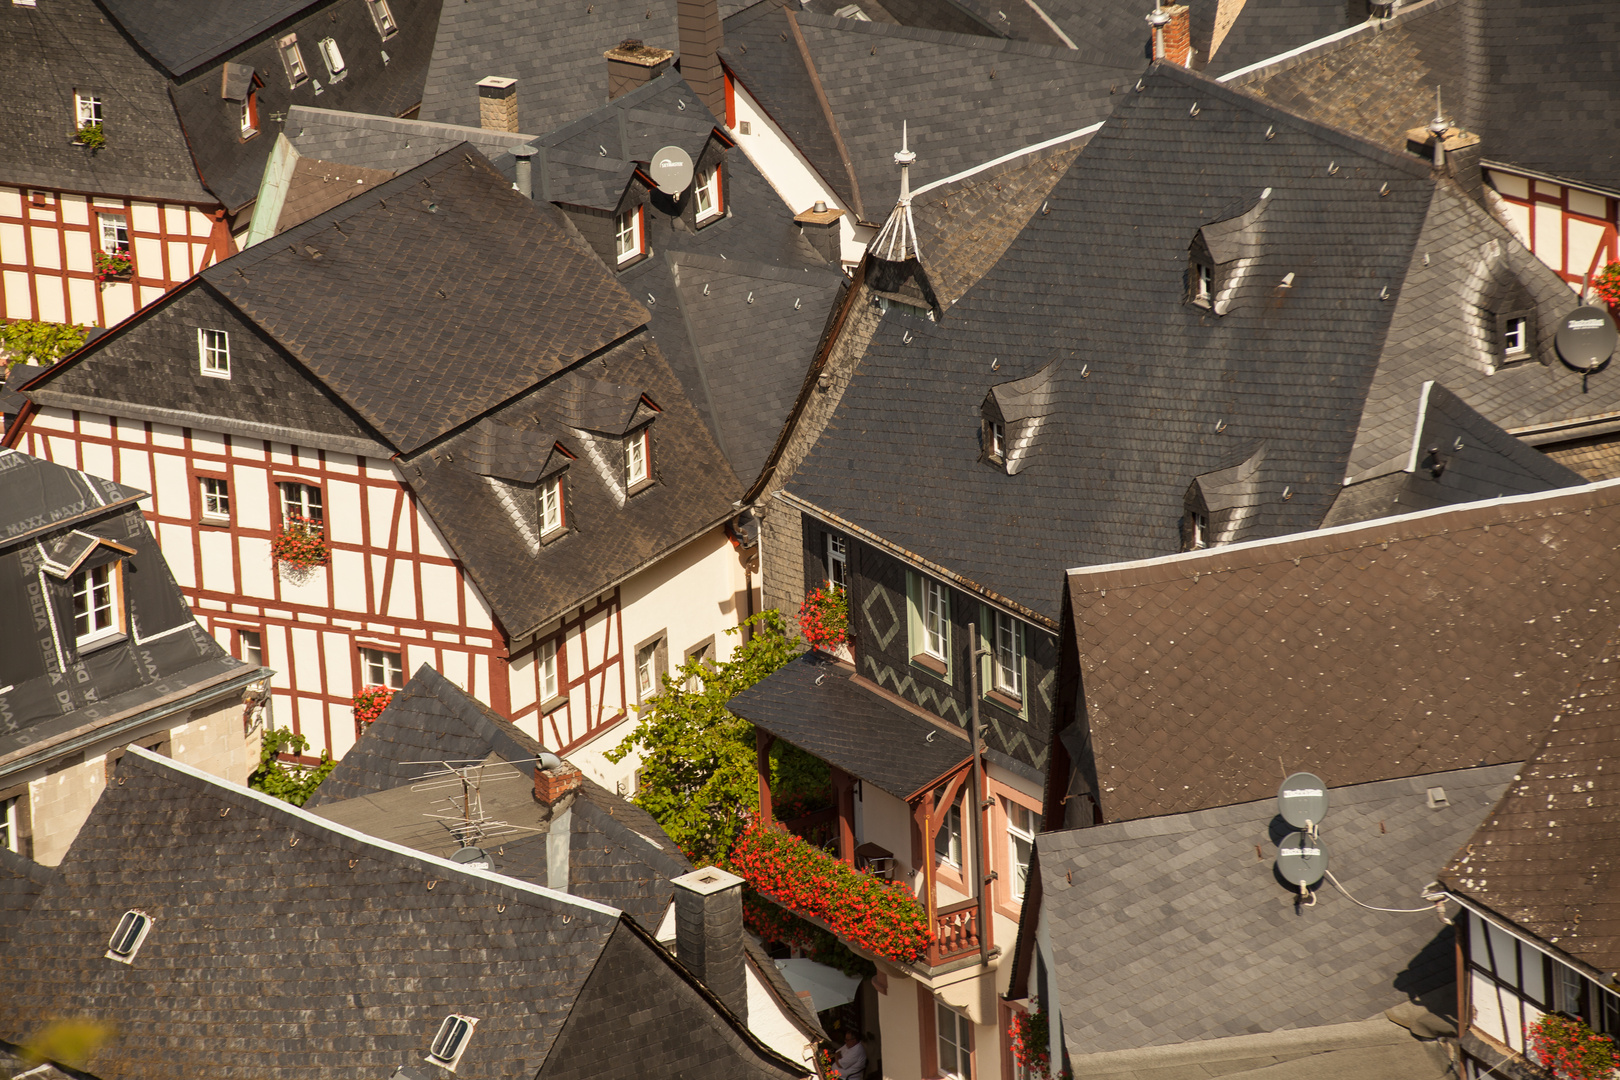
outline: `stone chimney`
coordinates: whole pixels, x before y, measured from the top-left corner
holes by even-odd
[[[519,131],[516,95],[516,80],[511,78],[491,77],[481,80],[477,85],[480,107],[480,126],[485,129],[515,133]]]
[[[747,989],[743,932],[741,878],[711,865],[674,879],[677,958],[691,971],[742,1021],[747,1022]]]
[[[566,761],[562,761],[557,765],[548,769],[537,764],[535,769],[534,798],[547,807],[554,807],[562,798],[578,789],[582,782],[582,774],[578,768]]]
[[[1185,4],[1156,5],[1154,11],[1147,16],[1150,27],[1152,56],[1154,60],[1165,60],[1186,67],[1192,62],[1190,10]]]
[[[677,17],[680,70],[686,81],[714,115],[724,124],[727,119],[724,73],[718,53],[723,46],[723,30],[718,0],[677,0]]]
[[[628,39],[604,53],[608,68],[609,100],[615,99],[659,77],[672,64],[674,53],[668,50],[644,45],[640,39]]]

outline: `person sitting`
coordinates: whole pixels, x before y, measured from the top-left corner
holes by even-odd
[[[860,1039],[857,1031],[852,1027],[845,1030],[845,1042],[837,1054],[839,1080],[862,1080],[867,1063],[867,1057],[864,1045]]]

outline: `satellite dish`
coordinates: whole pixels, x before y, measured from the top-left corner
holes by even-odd
[[[678,146],[666,146],[656,151],[651,162],[650,173],[659,190],[670,196],[678,196],[686,190],[691,183],[694,175],[694,165],[689,155]]]
[[[1325,783],[1315,775],[1305,772],[1298,772],[1287,777],[1279,788],[1278,797],[1279,814],[1290,825],[1298,829],[1306,829],[1308,821],[1312,828],[1320,826],[1328,811],[1328,795]]]
[[[487,853],[477,846],[462,847],[451,855],[450,861],[460,864],[472,869],[488,870],[492,867]]]
[[[1614,320],[1604,308],[1593,306],[1582,306],[1569,313],[1562,321],[1555,337],[1557,351],[1566,364],[1578,370],[1590,373],[1607,363],[1612,356],[1620,339]]]
[[[1327,870],[1328,858],[1320,840],[1298,831],[1289,834],[1281,841],[1276,862],[1277,871],[1283,879],[1293,885],[1307,888],[1315,885],[1322,880]]]

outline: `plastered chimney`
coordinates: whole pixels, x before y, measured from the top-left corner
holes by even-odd
[[[519,131],[516,92],[516,80],[511,78],[491,77],[481,80],[477,85],[480,107],[480,126],[485,129],[515,133]]]
[[[727,117],[723,68],[718,54],[724,44],[723,31],[718,0],[677,0],[679,66],[685,80],[713,114],[724,123]]]
[[[609,100],[615,99],[651,81],[661,75],[673,61],[674,53],[669,50],[648,46],[638,39],[627,39],[619,45],[603,53],[608,65],[609,88]]]

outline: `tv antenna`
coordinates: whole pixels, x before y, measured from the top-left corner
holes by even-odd
[[[508,768],[486,774],[486,762],[471,760],[412,761],[405,764],[440,766],[425,774],[412,784],[412,791],[434,794],[436,806],[442,798],[443,808],[422,815],[445,825],[461,849],[477,849],[486,842],[521,833],[538,833],[544,830],[515,825],[508,821],[495,818],[484,812],[483,797],[485,785],[527,779],[521,772]]]

